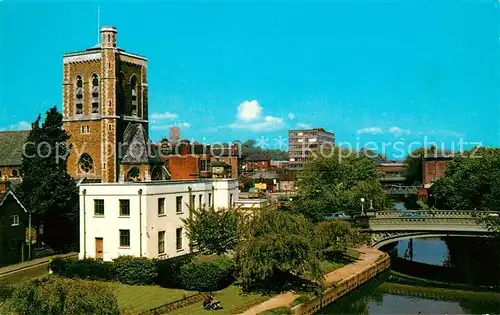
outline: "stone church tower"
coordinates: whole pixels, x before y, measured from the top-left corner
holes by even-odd
[[[159,156],[150,144],[148,133],[148,111],[147,58],[127,52],[117,47],[117,30],[113,27],[101,27],[101,43],[84,51],[65,54],[63,58],[63,105],[64,127],[71,137],[69,141],[71,152],[67,162],[69,174],[77,179],[83,178],[87,180],[107,183],[130,180],[144,181],[163,178],[163,170]]]

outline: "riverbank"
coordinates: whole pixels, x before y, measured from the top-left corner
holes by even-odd
[[[325,275],[325,285],[328,289],[324,293],[322,299],[318,297],[312,299],[305,303],[297,305],[292,308],[290,307],[298,297],[302,295],[295,292],[287,292],[274,297],[254,306],[239,315],[256,315],[266,311],[282,307],[287,308],[291,308],[292,314],[303,314],[307,313],[306,309],[321,307],[331,302],[355,288],[359,285],[369,280],[378,273],[377,267],[379,262],[381,266],[381,270],[387,269],[390,264],[389,257],[384,252],[367,247],[357,249],[360,255],[358,260],[352,263],[331,272]],[[336,294],[335,299],[330,295]],[[373,274],[370,272],[374,270]]]

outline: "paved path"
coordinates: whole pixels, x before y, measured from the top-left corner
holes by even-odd
[[[0,280],[4,280],[11,284],[14,284],[26,278],[35,278],[48,273],[47,266],[50,260],[59,257],[63,258],[68,257],[77,257],[78,253],[71,253],[67,254],[56,255],[40,258],[25,262],[7,266],[0,268]]]
[[[363,247],[356,250],[360,251],[360,257],[356,262],[352,263],[328,273],[325,277],[325,284],[330,284],[335,283],[351,275],[352,274],[365,268],[374,262],[385,253],[378,250],[367,247]],[[287,292],[274,297],[259,304],[254,306],[239,315],[255,315],[270,309],[281,307],[288,307],[300,294],[289,292]]]

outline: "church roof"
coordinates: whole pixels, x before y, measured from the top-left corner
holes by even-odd
[[[0,166],[21,166],[23,151],[22,153],[24,143],[26,142],[30,132],[29,130],[25,130],[21,131],[12,131],[0,132]]]
[[[128,164],[160,164],[162,163],[158,149],[147,137],[147,133],[141,123],[130,122],[124,132],[122,149],[124,149],[124,154],[121,163]]]

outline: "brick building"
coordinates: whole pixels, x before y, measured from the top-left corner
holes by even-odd
[[[161,155],[171,180],[177,180],[192,179],[215,178],[238,178],[238,170],[239,162],[237,155],[239,151],[232,145],[220,146],[211,147],[196,143],[191,143],[187,140],[182,140],[175,143],[171,142],[164,138],[159,146],[161,149]]]
[[[8,181],[16,183],[20,181],[21,165],[23,152],[22,152],[24,143],[26,142],[30,131],[26,130],[27,131],[12,131],[0,132],[0,184]],[[0,192],[3,191],[1,187],[6,187],[4,186],[0,186]]]
[[[423,188],[430,188],[434,182],[443,176],[446,170],[448,162],[454,157],[450,154],[436,153],[434,154],[430,154],[423,156],[422,161],[422,170]]]
[[[271,167],[271,158],[269,154],[261,153],[253,153],[244,159],[243,164],[244,162],[244,168],[246,172],[251,172],[259,170],[261,171],[265,170],[269,170]]]
[[[312,151],[320,149],[323,146],[327,146],[332,147],[335,143],[335,133],[329,132],[322,128],[314,128],[312,129],[289,130],[288,134],[289,150],[289,167],[296,169],[302,167],[305,161],[311,153]]]
[[[106,183],[131,180],[147,181],[153,179],[163,179],[165,175],[160,157],[152,151],[148,135],[148,102],[147,61],[145,57],[127,52],[117,46],[117,30],[113,27],[101,27],[101,43],[83,51],[65,54],[63,58],[63,105],[64,127],[71,137],[69,141],[72,151],[67,162],[69,174],[75,178],[85,178]]]

